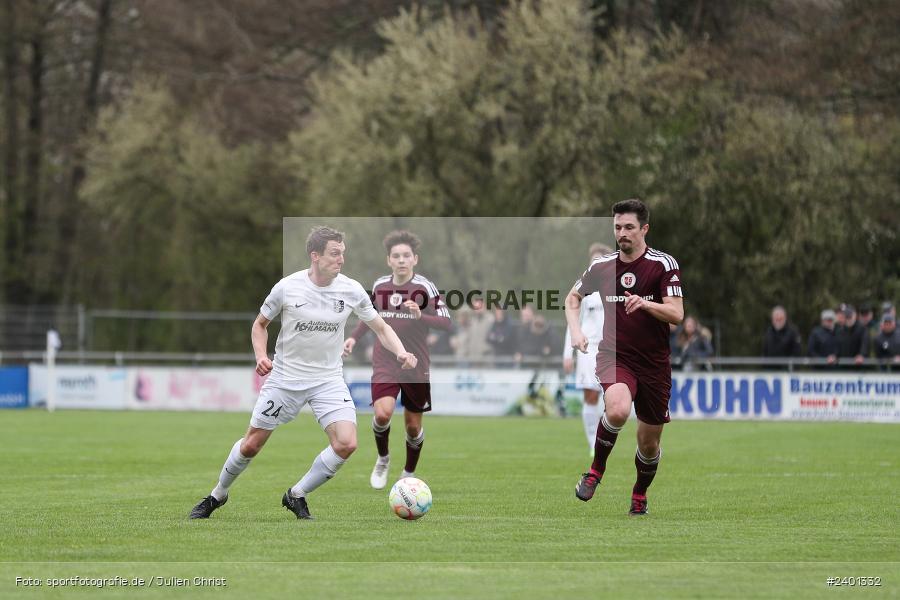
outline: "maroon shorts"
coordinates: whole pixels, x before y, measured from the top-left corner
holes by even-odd
[[[431,412],[431,393],[430,382],[378,382],[372,381],[371,386],[372,402],[383,397],[391,397],[395,398],[400,394],[401,403],[406,410],[417,413]]]
[[[597,375],[605,392],[614,383],[623,383],[627,385],[630,391],[636,415],[640,421],[653,425],[660,425],[670,422],[669,409],[669,402],[671,395],[671,367],[667,365],[665,369],[637,369],[621,363],[601,365],[598,360]]]

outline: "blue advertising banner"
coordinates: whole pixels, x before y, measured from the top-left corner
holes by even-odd
[[[28,368],[25,366],[12,366],[10,367],[0,367],[0,408],[24,408],[28,406]]]

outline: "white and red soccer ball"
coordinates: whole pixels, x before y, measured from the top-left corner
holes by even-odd
[[[393,511],[398,517],[408,520],[416,520],[425,515],[432,506],[432,494],[428,486],[422,480],[411,477],[399,479],[392,487],[389,494],[389,503]]]

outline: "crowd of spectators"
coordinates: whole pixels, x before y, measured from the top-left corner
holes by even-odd
[[[872,304],[863,304],[858,311],[851,304],[842,304],[836,309],[828,308],[821,310],[819,323],[811,330],[804,346],[797,327],[789,322],[786,310],[781,306],[773,307],[771,314],[771,323],[763,335],[762,353],[764,357],[805,357],[825,359],[826,365],[836,365],[840,362],[861,365],[868,357],[900,363],[900,333],[896,328],[896,307],[890,302],[883,302],[877,318]]]
[[[450,331],[431,330],[427,339],[431,355],[438,357],[454,357],[457,364],[494,364],[498,366],[510,366],[524,362],[545,361],[549,364],[559,356],[562,342],[562,324],[551,324],[544,315],[537,314],[529,304],[517,311],[508,311],[498,308],[488,312],[482,299],[474,299],[471,306],[465,306],[453,312],[453,323]],[[361,361],[371,357],[371,340],[363,340],[369,345],[357,355]]]
[[[876,311],[872,304],[863,304],[858,310],[850,304],[842,304],[835,309],[827,308],[821,311],[819,323],[812,328],[805,340],[798,326],[791,322],[786,308],[780,305],[771,308],[770,323],[762,335],[761,356],[769,358],[823,358],[826,365],[858,366],[870,357],[900,364],[900,331],[896,326],[896,309],[891,302],[883,302]],[[477,299],[469,306],[454,312],[453,327],[450,331],[432,331],[427,339],[433,356],[455,357],[457,363],[511,365],[537,361],[549,364],[559,356],[564,335],[564,323],[550,324],[544,315],[537,313],[528,304],[518,311],[486,310],[483,300]],[[715,355],[712,332],[693,315],[687,315],[680,326],[670,326],[670,344],[673,369],[710,369],[708,360]]]

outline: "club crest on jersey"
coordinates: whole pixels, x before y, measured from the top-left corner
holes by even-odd
[[[333,311],[339,313],[343,311],[345,306],[345,301],[343,300],[335,300],[333,306]]]
[[[393,307],[398,307],[402,302],[402,295],[396,292],[389,297],[389,304]]]
[[[626,272],[620,277],[620,282],[624,288],[629,289],[633,287],[636,283],[636,276],[630,272]]]

